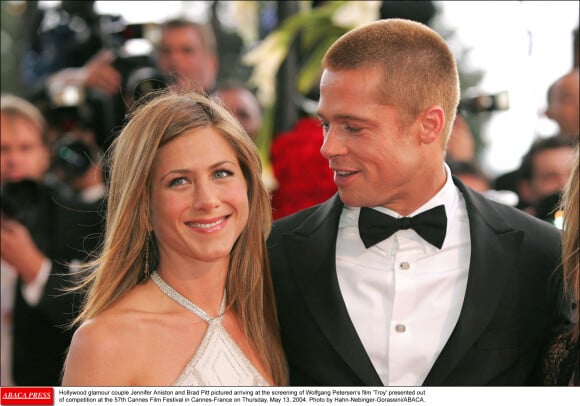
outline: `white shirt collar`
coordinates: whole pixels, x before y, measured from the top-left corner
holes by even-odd
[[[442,188],[430,199],[420,207],[407,216],[411,217],[421,213],[439,205],[444,205],[448,219],[457,207],[460,192],[459,191],[453,182],[450,169],[446,163],[443,164],[446,172],[446,180]],[[358,220],[360,209],[360,207],[353,207],[344,205],[343,212],[339,226],[339,227],[350,226],[358,226]],[[384,207],[381,206],[372,208],[378,211],[384,213],[396,218],[402,217],[399,213]]]

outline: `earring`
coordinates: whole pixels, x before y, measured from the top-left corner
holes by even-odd
[[[150,254],[149,250],[150,240],[150,236],[148,233],[146,241],[145,260],[144,275],[145,279],[149,277],[150,275],[149,262],[150,264]]]

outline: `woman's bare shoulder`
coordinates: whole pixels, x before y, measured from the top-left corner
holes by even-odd
[[[75,331],[66,361],[63,382],[63,386],[132,386],[146,357],[147,346],[145,330],[151,325],[152,312],[141,309],[139,296],[130,291],[126,296],[117,301],[107,309],[93,318],[85,322]]]

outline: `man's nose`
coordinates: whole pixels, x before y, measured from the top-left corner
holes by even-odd
[[[344,146],[340,141],[336,133],[331,126],[326,130],[324,137],[323,143],[320,149],[321,154],[324,158],[329,159],[335,156],[344,154],[345,150]]]

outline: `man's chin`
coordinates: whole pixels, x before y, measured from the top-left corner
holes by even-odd
[[[344,205],[351,207],[362,207],[364,204],[363,199],[362,199],[351,191],[346,191],[345,188],[339,188],[339,196]]]

